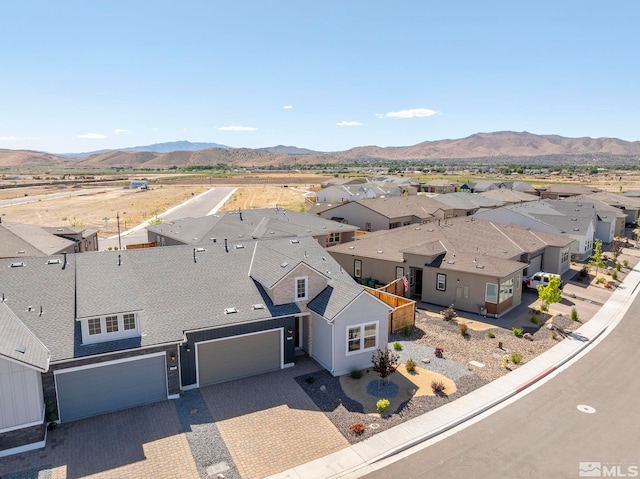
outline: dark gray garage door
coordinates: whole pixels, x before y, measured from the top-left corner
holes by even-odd
[[[100,414],[167,399],[167,385],[164,355],[129,361],[66,372],[58,372],[55,376],[61,421],[68,421]]]
[[[281,330],[272,330],[270,331],[234,337],[232,338],[197,344],[198,362],[198,381],[200,386],[221,382],[241,377],[253,375],[269,371],[280,369],[282,356],[281,347]]]

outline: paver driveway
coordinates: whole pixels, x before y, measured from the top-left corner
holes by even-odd
[[[297,358],[296,367],[190,391],[182,398],[139,407],[63,424],[49,434],[45,448],[0,459],[0,477],[14,479],[68,479],[83,478],[102,479],[175,478],[188,479],[207,478],[206,468],[232,458],[231,470],[225,472],[226,477],[261,478],[285,470],[349,446],[347,441],[292,378],[320,370],[320,366],[308,357]],[[229,455],[217,457],[223,448],[213,452],[209,445],[222,437]],[[199,423],[203,418],[207,423]]]

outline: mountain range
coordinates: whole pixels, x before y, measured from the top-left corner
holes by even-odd
[[[614,138],[569,138],[556,135],[538,135],[526,132],[505,132],[478,133],[465,138],[422,142],[412,146],[393,147],[363,146],[335,152],[320,152],[298,147],[281,145],[260,149],[234,148],[214,143],[193,143],[186,141],[172,142],[114,150],[99,151],[81,154],[55,154],[25,150],[0,150],[0,167],[49,166],[106,167],[122,166],[144,168],[159,168],[224,164],[233,167],[259,167],[287,165],[342,164],[357,161],[423,161],[431,163],[524,163],[544,165],[571,164],[637,164],[640,154],[640,141],[630,142]]]

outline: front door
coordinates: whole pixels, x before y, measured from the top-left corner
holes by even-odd
[[[421,299],[422,292],[423,286],[422,287],[423,277],[423,273],[422,269],[415,269],[414,272],[414,277],[413,296],[417,297]]]

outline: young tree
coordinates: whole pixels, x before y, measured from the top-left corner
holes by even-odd
[[[561,283],[560,277],[556,276],[552,276],[549,280],[549,282],[546,286],[542,286],[538,288],[538,298],[542,304],[541,309],[544,311],[548,311],[549,305],[560,302],[561,300],[562,291],[560,287]]]
[[[615,237],[613,241],[611,243],[609,248],[610,252],[614,255],[614,259],[618,260],[617,259],[620,254],[621,254],[622,250],[625,246],[625,242],[620,239],[619,237]]]
[[[590,256],[588,266],[596,268],[596,280],[597,278],[599,269],[606,267],[605,259],[602,252],[602,240],[596,239],[594,244],[594,248],[592,256]]]
[[[399,364],[399,355],[387,348],[383,350],[379,349],[372,354],[373,369],[377,372],[381,379],[383,380],[395,372]]]

